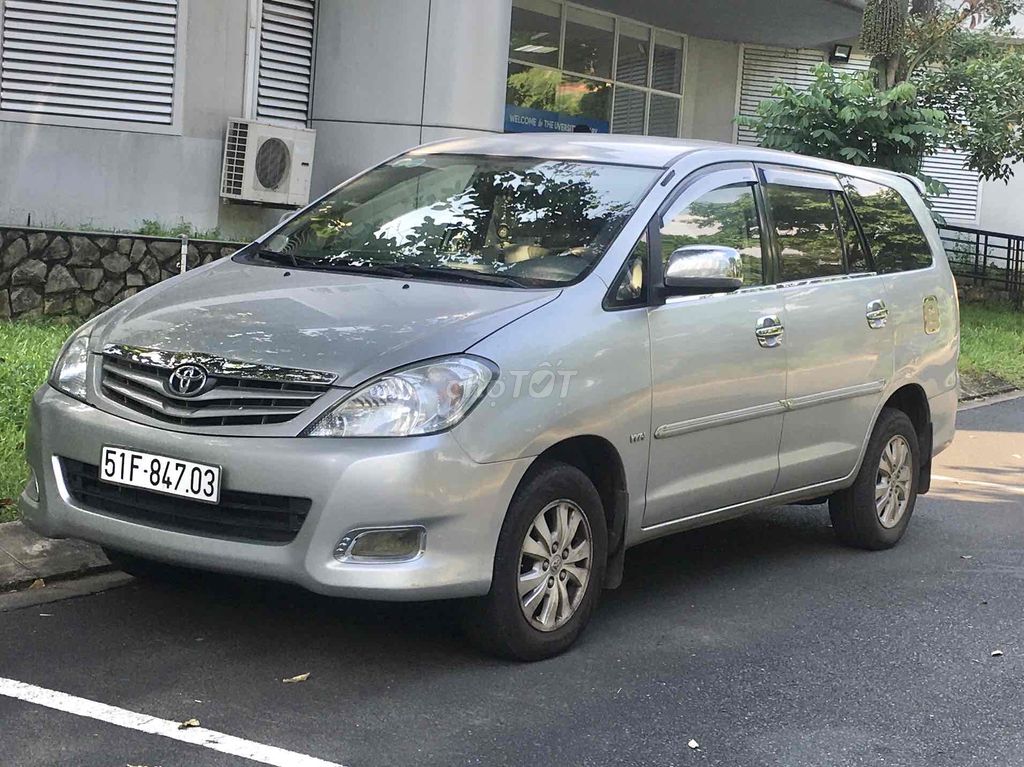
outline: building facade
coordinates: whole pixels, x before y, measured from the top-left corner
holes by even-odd
[[[274,222],[283,211],[266,205],[241,204],[224,194],[225,139],[231,122],[241,119],[252,132],[265,124],[285,138],[315,130],[315,153],[307,172],[313,197],[367,166],[419,143],[478,132],[577,130],[673,136],[732,142],[750,140],[732,121],[737,113],[750,112],[778,78],[799,85],[815,62],[827,60],[836,43],[856,39],[864,0],[788,0],[784,4],[745,0],[335,0],[0,0],[0,224],[132,229],[146,219],[172,223],[183,219],[199,230],[218,228],[225,237],[248,235]],[[929,171],[944,177],[954,194],[937,204],[950,220],[998,230],[1022,231],[1004,185],[983,185],[947,153]],[[849,66],[865,64],[855,54]]]

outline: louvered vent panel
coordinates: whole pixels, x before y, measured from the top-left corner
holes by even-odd
[[[762,101],[772,99],[772,91],[780,80],[798,90],[806,89],[813,80],[812,69],[823,61],[823,53],[815,49],[784,49],[750,45],[744,46],[739,115],[756,116],[758,106]],[[757,138],[752,130],[739,126],[737,141],[742,144],[757,145]]]
[[[164,124],[171,124],[173,117],[178,0],[4,0],[2,39],[0,43],[0,108],[5,110]]]
[[[231,195],[241,195],[243,191],[243,181],[246,153],[248,142],[249,125],[245,122],[230,121],[228,125],[225,147],[222,184],[222,194]]]
[[[782,80],[798,90],[808,88],[813,79],[811,70],[825,59],[824,53],[815,49],[792,50],[747,46],[744,51],[740,114],[755,115],[759,102],[771,98],[771,92],[778,80]],[[964,167],[965,155],[947,147],[924,161],[923,173],[942,182],[949,190],[949,195],[931,197],[932,207],[946,218],[959,223],[977,223],[980,185],[980,175]],[[834,64],[835,69],[858,72],[870,69],[871,57],[855,53],[847,64]],[[757,145],[756,136],[748,129],[740,127],[738,131],[738,143]]]
[[[949,221],[962,224],[978,224],[980,177],[978,173],[965,167],[967,154],[946,148],[923,161],[923,173],[942,182],[950,190],[948,195],[931,197],[932,207]]]
[[[312,82],[315,0],[264,0],[261,23],[261,39],[257,103],[257,116],[304,127],[308,117]]]

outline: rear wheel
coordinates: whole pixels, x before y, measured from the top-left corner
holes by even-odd
[[[890,548],[900,541],[908,526],[916,501],[921,461],[917,433],[908,416],[901,411],[887,408],[882,411],[868,445],[861,468],[852,487],[832,495],[829,501],[830,516],[838,538],[847,545],[873,550]]]
[[[602,587],[606,561],[607,533],[603,507],[595,486],[583,472],[570,465],[551,462],[538,467],[514,495],[499,538],[490,593],[470,606],[467,625],[471,635],[487,650],[500,656],[527,661],[538,660],[559,654],[574,643],[590,619]]]

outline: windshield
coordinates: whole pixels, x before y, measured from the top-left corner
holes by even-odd
[[[556,286],[575,280],[597,262],[659,173],[654,169],[558,160],[455,155],[402,156],[364,174],[290,221],[263,244],[259,259],[300,267],[498,284],[516,287]]]

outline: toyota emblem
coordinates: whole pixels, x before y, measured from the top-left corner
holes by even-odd
[[[167,387],[172,394],[182,397],[192,397],[201,393],[207,384],[208,374],[202,367],[192,364],[185,364],[176,368],[171,374],[167,383]]]

